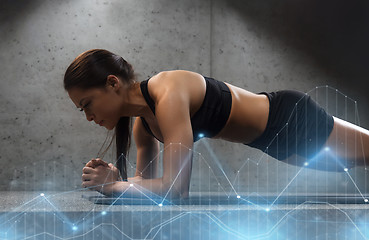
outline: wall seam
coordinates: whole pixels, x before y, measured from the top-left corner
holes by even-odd
[[[213,47],[213,0],[210,0],[210,38],[209,36],[210,40],[209,47],[210,53],[209,51],[210,58],[209,63],[210,73],[210,77],[214,77],[213,74],[213,53],[212,55]]]

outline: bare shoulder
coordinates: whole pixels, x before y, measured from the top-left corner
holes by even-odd
[[[154,101],[164,96],[169,95],[167,94],[181,96],[190,99],[192,95],[200,94],[205,91],[206,87],[205,81],[202,75],[195,72],[188,71],[182,70],[174,70],[172,71],[164,71],[159,73],[151,78],[148,84],[149,84],[150,94]]]

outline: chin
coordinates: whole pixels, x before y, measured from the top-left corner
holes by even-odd
[[[115,126],[111,127],[113,126],[104,126],[105,128],[109,130],[113,130]]]

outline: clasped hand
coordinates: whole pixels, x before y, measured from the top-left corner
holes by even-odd
[[[83,172],[82,177],[82,186],[91,190],[95,190],[105,195],[114,195],[114,187],[119,179],[119,171],[112,163],[108,163],[98,158],[93,159],[86,164],[82,171]]]

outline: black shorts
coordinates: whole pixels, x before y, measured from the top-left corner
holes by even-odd
[[[314,157],[315,154],[320,151],[328,138],[333,128],[334,118],[330,115],[309,96],[304,93],[296,91],[286,90],[268,93],[263,92],[268,98],[270,103],[268,120],[266,128],[262,135],[252,142],[246,145],[259,149],[271,156],[279,160],[283,160],[294,154],[307,158]]]

